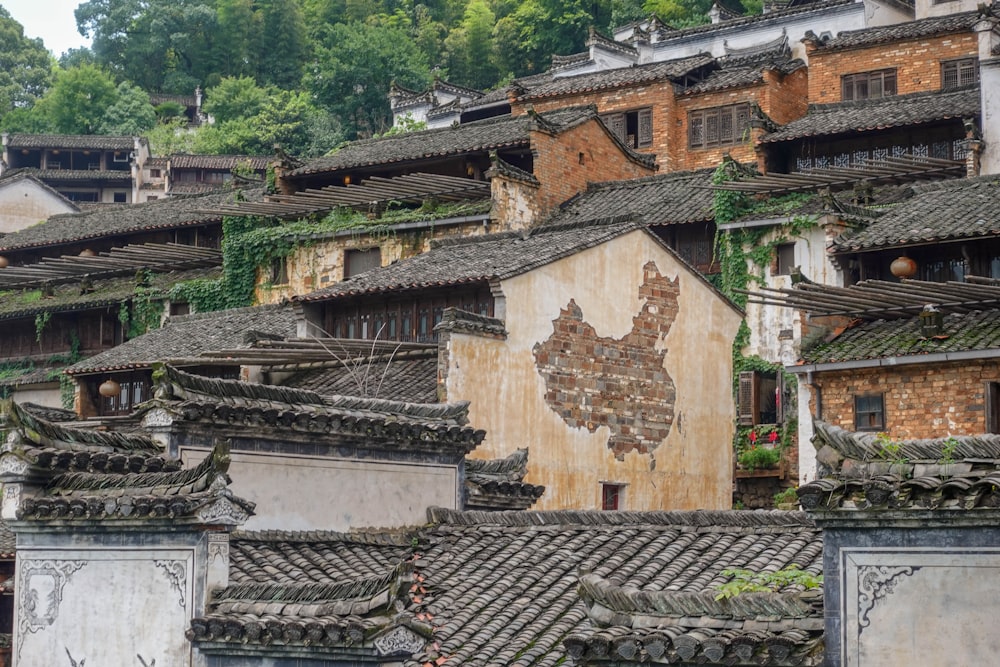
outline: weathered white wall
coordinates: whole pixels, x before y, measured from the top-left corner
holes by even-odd
[[[935,0],[915,0],[915,18],[919,19],[936,16],[942,16],[960,12],[975,11],[980,3],[979,0],[948,0],[935,2]]]
[[[255,454],[233,451],[229,472],[232,482],[230,489],[236,495],[257,503],[256,513],[243,527],[249,530],[279,529],[286,530],[328,530],[343,531],[359,527],[394,527],[423,524],[426,520],[426,507],[433,506],[457,509],[458,473],[456,466],[394,463],[269,454]],[[181,457],[187,467],[195,464],[205,456],[206,450],[181,449]]]
[[[77,211],[68,201],[30,179],[18,179],[0,187],[0,234],[14,232],[44,221],[51,216],[63,213],[71,213]]]
[[[731,345],[741,318],[712,290],[644,232],[637,231],[501,283],[506,305],[507,340],[493,340],[454,333],[448,346],[447,400],[471,400],[470,423],[487,431],[485,442],[472,454],[479,459],[506,456],[519,447],[530,447],[528,481],[548,487],[536,508],[599,508],[601,482],[625,483],[622,510],[730,508],[731,502],[734,409],[731,393]],[[545,402],[546,386],[533,357],[533,347],[553,334],[553,322],[572,299],[581,308],[583,320],[594,327],[598,336],[620,339],[632,330],[634,318],[643,306],[638,291],[644,280],[643,264],[652,260],[662,276],[679,279],[678,314],[668,334],[656,349],[666,350],[663,366],[676,386],[673,424],[666,439],[649,454],[629,452],[619,461],[608,446],[609,428],[601,425],[592,432],[585,427],[572,428]]]
[[[982,175],[1000,174],[1000,58],[992,58],[988,60],[980,60],[980,85],[982,104],[982,132],[985,146],[981,158],[980,170]]]
[[[27,548],[18,550],[15,589],[18,601],[15,620],[14,663],[20,667],[39,667],[51,665],[70,665],[70,655],[77,665],[139,665],[138,655],[148,664],[183,666],[191,664],[191,646],[183,634],[196,607],[194,578],[195,548],[151,548],[118,546],[107,548]]]
[[[47,384],[34,385],[27,387],[20,387],[15,390],[13,394],[13,399],[18,403],[25,403],[29,402],[48,407],[58,408],[62,408],[62,402],[60,389],[58,383],[45,383]]]

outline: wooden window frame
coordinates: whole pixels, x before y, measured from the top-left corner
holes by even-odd
[[[842,101],[856,101],[872,99],[880,99],[897,95],[897,72],[895,68],[883,69],[842,75],[841,79],[842,87]],[[873,94],[873,86],[877,83],[879,94]]]
[[[638,109],[602,114],[601,118],[610,132],[629,148],[638,149],[652,147],[653,140],[652,106]]]
[[[615,511],[623,509],[622,504],[622,498],[624,493],[625,485],[620,483],[601,482],[601,511]]]
[[[854,423],[856,431],[884,431],[886,427],[886,417],[884,393],[864,393],[853,395],[854,413]],[[873,409],[874,405],[869,402],[877,399],[877,409]],[[869,419],[862,419],[863,415],[867,415]],[[864,404],[865,410],[861,409]]]
[[[959,88],[979,82],[979,65],[977,57],[968,57],[950,60],[941,61],[941,90],[949,90]],[[963,83],[963,75],[967,77]]]
[[[984,431],[987,433],[1000,433],[1000,380],[985,381],[984,394],[985,420],[985,426]]]
[[[345,279],[363,272],[381,267],[381,248],[377,246],[366,248],[352,248],[344,250],[344,277]],[[352,270],[352,257],[356,264],[360,258],[374,254],[377,258],[377,263],[373,264],[370,262],[362,262],[364,266],[358,270]]]
[[[780,243],[775,248],[775,261],[773,275],[791,275],[795,267],[795,243]],[[791,257],[783,257],[784,253],[789,253]]]
[[[749,128],[750,108],[749,103],[744,102],[735,104],[688,111],[688,149],[708,149],[724,146],[738,145],[743,142]]]
[[[785,394],[785,389],[780,372],[768,373],[752,370],[740,372],[738,377],[737,398],[737,422],[739,426],[754,426],[764,423],[782,424],[785,420],[783,401]],[[773,407],[774,421],[764,421],[764,416],[770,416],[771,405],[762,405],[765,391],[773,392],[775,398]]]

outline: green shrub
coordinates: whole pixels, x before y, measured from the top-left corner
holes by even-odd
[[[781,449],[752,446],[740,454],[738,458],[738,462],[741,467],[751,471],[775,467],[779,462],[781,455]]]

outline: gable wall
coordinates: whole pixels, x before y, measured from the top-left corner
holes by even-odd
[[[530,448],[527,482],[547,486],[536,509],[600,509],[601,482],[626,484],[620,508],[630,510],[724,508],[731,507],[733,422],[731,347],[740,319],[736,312],[646,233],[637,231],[504,282],[501,287],[506,305],[506,340],[453,332],[447,343],[447,370],[442,374],[448,401],[470,400],[470,424],[486,430],[486,440],[471,455],[477,458],[503,458],[522,446]]]
[[[56,214],[76,212],[68,202],[30,180],[20,180],[0,189],[0,234],[15,232],[43,221]]]
[[[544,215],[571,197],[586,190],[588,182],[629,179],[653,175],[656,170],[638,164],[629,158],[611,136],[600,121],[593,119],[555,135],[539,131],[531,131],[531,144],[534,155],[533,170],[541,185],[538,192],[538,211]]]
[[[650,147],[636,150],[645,153],[653,153],[657,155],[657,162],[661,170],[671,170],[669,162],[672,113],[674,101],[673,84],[669,81],[649,83],[633,87],[582,93],[572,95],[531,100],[527,102],[512,103],[511,112],[514,116],[522,115],[529,106],[540,112],[560,109],[570,106],[594,104],[600,114],[636,110],[648,107],[652,107],[652,121],[653,141]],[[599,181],[612,180],[613,177],[594,179]]]
[[[812,51],[810,55],[808,98],[810,103],[818,104],[842,101],[841,79],[842,75],[891,68],[897,68],[897,94],[901,95],[924,91],[941,90],[940,61],[973,56],[978,54],[977,36],[972,31],[962,34],[951,34],[887,44],[880,44],[862,48],[825,52],[821,49]]]
[[[986,381],[1000,381],[1000,360],[984,360],[959,363],[917,364],[869,369],[817,372],[813,382],[822,388],[822,420],[851,431],[855,430],[853,395],[860,393],[884,393],[886,432],[895,439],[946,437],[952,435],[984,433],[986,429],[984,391]],[[816,414],[816,398],[813,390],[810,402],[812,414]]]

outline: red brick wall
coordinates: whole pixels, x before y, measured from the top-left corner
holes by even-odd
[[[585,190],[588,182],[630,179],[653,175],[656,169],[641,165],[627,156],[600,121],[594,119],[555,135],[540,131],[532,131],[531,136],[531,147],[534,154],[533,172],[541,184],[538,193],[538,210],[543,216],[557,206],[571,197]]]
[[[816,373],[814,382],[822,388],[822,420],[849,430],[854,430],[854,394],[884,393],[886,431],[895,439],[944,437],[950,435],[985,433],[985,382],[1000,381],[1000,360],[985,360],[977,362],[905,365],[887,368]],[[814,390],[811,405],[813,415],[816,407]]]
[[[972,31],[968,33],[944,35],[861,48],[833,51],[809,50],[809,101],[815,104],[841,101],[841,79],[842,75],[892,68],[897,69],[897,95],[941,89],[940,61],[978,55],[977,37]]]
[[[656,154],[661,170],[669,169],[665,158],[670,152],[669,141],[673,102],[673,85],[668,81],[647,84],[640,86],[551,98],[547,98],[512,104],[512,115],[524,114],[529,104],[537,111],[541,112],[573,106],[592,104],[602,113],[635,110],[648,107],[652,107],[652,119],[653,141],[649,148],[636,149],[642,152]]]

